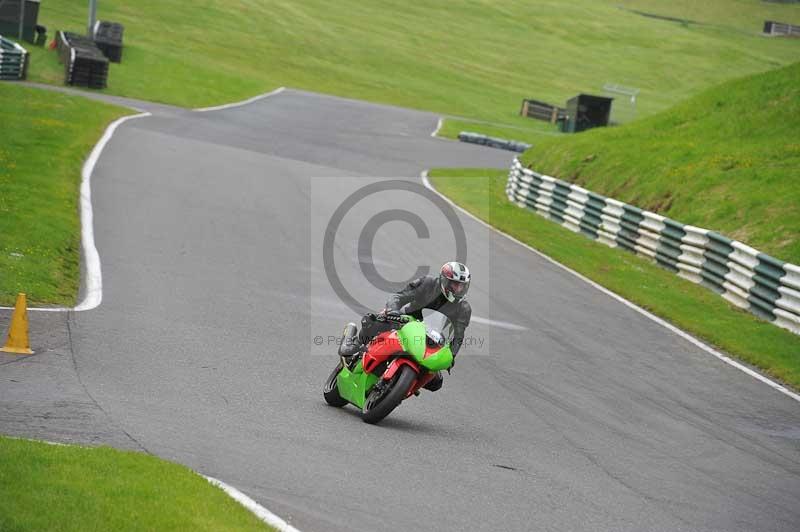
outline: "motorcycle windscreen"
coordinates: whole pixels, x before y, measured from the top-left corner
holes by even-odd
[[[454,326],[451,320],[445,315],[438,311],[429,309],[423,309],[423,322],[429,339],[437,343],[442,347],[451,343],[454,335]]]

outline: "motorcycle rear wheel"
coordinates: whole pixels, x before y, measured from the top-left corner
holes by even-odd
[[[417,377],[416,372],[410,367],[405,365],[400,368],[391,381],[387,384],[388,388],[380,391],[373,387],[367,397],[362,410],[362,418],[364,422],[371,424],[377,423],[390,414],[405,398],[409,390],[414,383]]]
[[[337,378],[338,375],[342,369],[342,363],[340,362],[334,369],[325,384],[323,391],[323,395],[326,402],[330,405],[336,407],[344,407],[348,402],[340,396],[338,389]]]

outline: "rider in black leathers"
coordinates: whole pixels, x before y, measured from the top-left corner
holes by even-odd
[[[454,358],[463,345],[466,329],[471,319],[471,306],[465,298],[470,282],[470,273],[465,265],[455,262],[449,262],[442,266],[439,276],[425,276],[412,281],[401,291],[389,297],[384,310],[378,314],[367,314],[362,318],[358,341],[346,351],[352,356],[359,356],[370,340],[383,331],[392,329],[395,325],[381,318],[388,312],[411,315],[422,321],[422,309],[432,309],[444,314],[453,324],[454,333],[451,348]],[[442,386],[443,376],[439,375],[425,387],[431,390],[437,390]]]

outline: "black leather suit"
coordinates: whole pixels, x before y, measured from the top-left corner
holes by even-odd
[[[445,315],[453,324],[454,332],[451,347],[454,357],[463,344],[466,329],[469,324],[471,316],[471,306],[465,299],[455,302],[449,302],[442,293],[438,276],[424,276],[411,282],[399,292],[390,296],[386,303],[386,310],[411,315],[422,321],[422,309],[428,309],[435,310]],[[362,326],[358,337],[364,346],[379,333],[394,328],[392,324],[373,320],[369,314],[362,318]]]

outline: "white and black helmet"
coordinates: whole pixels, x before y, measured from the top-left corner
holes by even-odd
[[[441,290],[446,299],[451,302],[456,302],[462,300],[467,294],[469,288],[471,276],[469,270],[465,265],[458,262],[448,262],[443,265],[440,271],[439,281]]]

